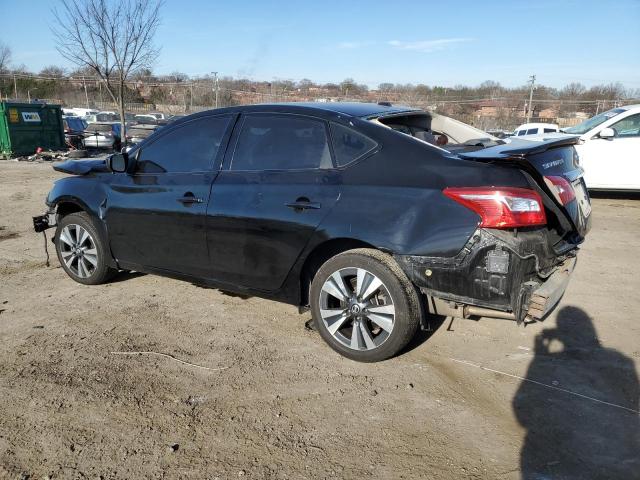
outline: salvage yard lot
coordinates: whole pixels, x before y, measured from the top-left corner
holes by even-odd
[[[581,252],[576,271],[558,310],[542,323],[519,327],[505,320],[433,322],[434,334],[422,334],[403,355],[380,364],[359,364],[337,355],[304,325],[311,315],[299,315],[293,307],[256,298],[245,298],[157,276],[121,273],[112,284],[89,287],[74,283],[60,268],[51,243],[51,266],[46,268],[42,237],[31,230],[31,216],[42,213],[44,197],[58,174],[47,164],[0,162],[0,467],[0,479],[28,475],[32,478],[236,478],[505,478],[640,478],[640,416],[638,374],[640,363],[640,255],[640,199],[597,198],[593,202],[593,229]],[[112,352],[141,352],[165,353],[191,364],[155,354],[123,355]]]

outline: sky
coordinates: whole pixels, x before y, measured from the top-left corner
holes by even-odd
[[[460,84],[475,86],[487,79],[511,87],[524,85],[532,73],[540,84],[556,87],[579,81],[587,86],[618,81],[629,88],[640,88],[640,0],[511,0],[464,0],[399,2],[374,0],[270,1],[165,0],[160,27],[155,40],[162,51],[152,70],[160,75],[178,71],[193,75],[203,75],[216,70],[222,76],[246,77],[258,81],[308,78],[319,83],[336,82],[349,78],[373,88],[383,82],[452,86]],[[53,21],[52,9],[57,0],[0,0],[0,16],[3,27],[0,31],[0,41],[12,48],[14,65],[23,64],[35,72],[50,64],[72,68],[55,50],[55,38],[49,27]]]

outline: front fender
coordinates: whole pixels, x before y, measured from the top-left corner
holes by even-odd
[[[100,214],[101,205],[105,204],[106,196],[102,184],[96,181],[92,178],[82,177],[71,177],[58,180],[54,184],[46,199],[46,204],[57,209],[60,204],[65,203],[70,203],[76,205],[82,210],[99,219],[102,218]]]
[[[106,208],[107,197],[105,192],[104,185],[93,177],[68,177],[55,182],[52,189],[47,196],[46,203],[51,211],[56,213],[57,222],[60,216],[77,211],[82,211],[86,213],[93,219],[98,232],[106,245],[109,245],[108,238],[109,238],[104,216]],[[117,268],[117,264],[109,250],[107,261],[111,267]],[[74,206],[70,210],[68,206]]]

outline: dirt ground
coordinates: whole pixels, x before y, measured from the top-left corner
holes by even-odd
[[[404,354],[380,364],[359,364],[338,356],[304,325],[311,315],[299,315],[293,307],[256,298],[243,298],[152,275],[122,274],[111,284],[92,287],[76,284],[63,273],[51,247],[51,267],[45,267],[42,235],[31,231],[31,216],[43,212],[43,200],[57,174],[49,164],[0,162],[0,478],[101,478],[105,479],[170,478],[342,478],[519,479],[640,478],[640,417],[638,371],[640,364],[640,255],[640,199],[596,198],[593,202],[594,227],[580,254],[577,269],[560,307],[545,322],[522,327],[505,320],[434,322],[432,334],[421,334]],[[112,352],[161,352],[194,365],[156,354],[125,355]]]

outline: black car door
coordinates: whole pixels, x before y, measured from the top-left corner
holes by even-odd
[[[201,277],[209,276],[205,223],[206,210],[212,183],[215,178],[235,116],[228,115],[202,117],[177,125],[145,144],[133,154],[135,161],[130,168],[130,173],[115,175],[111,183],[105,209],[105,218],[109,234],[110,246],[115,257],[120,263],[146,266]]]
[[[207,231],[212,275],[217,279],[237,285],[267,291],[277,290],[283,283],[289,271],[322,220],[337,202],[339,173],[334,170],[326,122],[312,117],[298,115],[254,113],[241,116],[225,158],[224,168],[215,180],[207,212]]]

